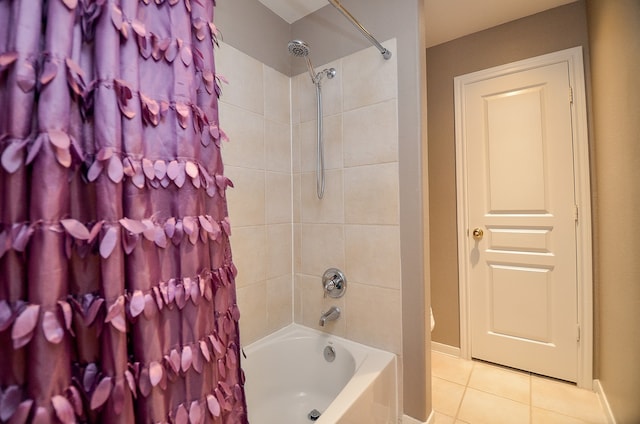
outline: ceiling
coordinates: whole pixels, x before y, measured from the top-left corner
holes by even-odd
[[[425,16],[427,46],[435,45],[504,23],[576,1],[577,0],[426,0],[426,18]],[[258,0],[290,24],[328,4],[327,0]],[[366,23],[362,23],[366,28]]]

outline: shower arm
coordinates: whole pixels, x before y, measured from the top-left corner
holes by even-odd
[[[349,11],[344,8],[338,0],[328,0],[330,4],[336,8],[339,11],[378,49],[383,56],[386,61],[391,57],[391,52],[380,44],[357,20]]]

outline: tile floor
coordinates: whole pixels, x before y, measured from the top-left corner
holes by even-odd
[[[606,424],[607,421],[597,395],[591,391],[580,389],[570,384],[512,369],[491,365],[478,361],[469,361],[435,351],[432,354],[432,384],[433,406],[436,424]]]

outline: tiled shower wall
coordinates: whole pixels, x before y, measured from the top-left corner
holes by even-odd
[[[294,314],[296,322],[319,329],[319,316],[332,305],[340,307],[342,314],[339,320],[326,323],[324,330],[366,344],[401,354],[401,296],[399,211],[397,93],[397,69],[395,57],[386,62],[375,48],[368,48],[316,69],[335,67],[336,77],[322,81],[324,124],[326,186],[323,200],[318,200],[316,193],[316,93],[308,73],[295,76],[292,80],[294,239],[295,274],[294,293]],[[337,267],[345,273],[348,282],[345,296],[339,299],[324,298],[320,276],[330,267]],[[395,39],[383,44],[392,51],[396,51]]]
[[[231,240],[234,262],[239,272],[236,280],[238,301],[241,311],[240,329],[243,344],[248,344],[292,322],[292,199],[290,96],[290,78],[261,63],[229,45],[223,43],[216,51],[217,73],[226,76],[230,84],[223,84],[223,93],[220,99],[220,125],[231,141],[223,144],[222,152],[226,175],[236,186],[227,190],[229,212],[232,228]]]
[[[221,96],[221,125],[232,141],[222,147],[226,173],[236,186],[228,191],[234,260],[239,270],[237,281],[243,343],[247,344],[293,321],[317,329],[321,313],[334,304],[343,310],[340,319],[327,324],[322,330],[396,353],[401,354],[401,294],[398,165],[397,68],[395,57],[387,61],[372,47],[315,69],[336,68],[336,78],[323,80],[326,186],[324,199],[316,198],[316,110],[315,89],[307,73],[289,78],[224,43],[217,51],[218,72],[231,80]],[[349,287],[342,299],[324,298],[321,283],[323,271],[335,266],[346,273]],[[395,39],[382,44],[396,52]]]

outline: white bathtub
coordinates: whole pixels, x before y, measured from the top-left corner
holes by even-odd
[[[320,418],[316,420],[316,424],[389,424],[398,422],[396,378],[396,358],[394,354],[376,349],[302,326],[292,324],[244,348],[246,358],[242,362],[246,377],[245,387],[250,424],[308,424],[313,422],[307,415],[314,409],[321,413]],[[329,363],[325,359],[323,353],[326,346],[331,346],[335,352],[335,360]]]

